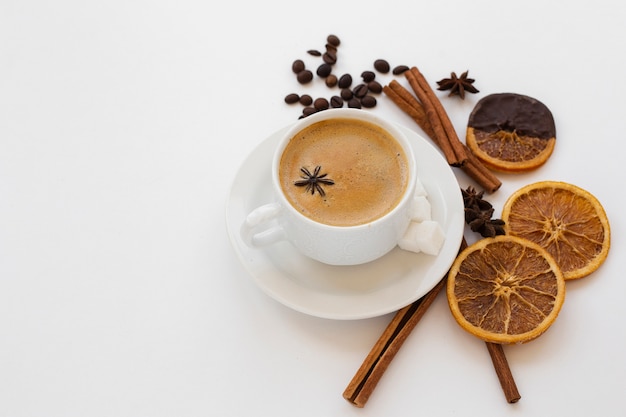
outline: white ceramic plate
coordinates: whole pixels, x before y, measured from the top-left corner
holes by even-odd
[[[432,218],[440,224],[447,236],[438,256],[409,252],[396,248],[382,258],[366,264],[355,266],[331,266],[306,258],[287,242],[281,242],[265,248],[249,248],[240,237],[240,228],[247,214],[258,206],[273,201],[271,185],[271,162],[273,152],[280,136],[287,128],[282,129],[264,140],[245,160],[236,175],[226,207],[226,219],[228,231],[232,244],[239,258],[258,286],[274,299],[300,312],[319,317],[333,319],[360,319],[378,316],[395,311],[422,297],[440,281],[456,257],[464,231],[464,209],[460,187],[450,167],[436,148],[412,130],[400,126],[408,136],[415,151],[419,178],[426,190],[432,207]]]

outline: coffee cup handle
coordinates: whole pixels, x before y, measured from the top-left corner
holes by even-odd
[[[282,210],[281,204],[276,203],[271,203],[258,207],[248,214],[242,226],[241,233],[244,240],[249,246],[256,247],[262,247],[287,239],[283,227],[278,225],[267,226],[263,228],[264,225],[279,217]]]

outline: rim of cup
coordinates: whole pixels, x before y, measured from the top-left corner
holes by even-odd
[[[272,180],[275,194],[282,206],[309,224],[330,229],[359,229],[366,228],[381,222],[393,215],[405,204],[407,200],[412,199],[417,181],[417,170],[414,152],[408,138],[397,125],[384,118],[361,109],[345,108],[341,109],[330,109],[318,112],[301,119],[296,122],[288,129],[280,140],[274,153],[272,161]],[[283,151],[291,139],[296,133],[309,126],[320,121],[331,119],[341,119],[343,118],[356,119],[376,124],[388,132],[402,147],[408,162],[409,181],[401,199],[391,210],[384,215],[373,220],[362,224],[347,226],[330,225],[313,220],[303,214],[293,207],[282,192],[279,179],[279,164]]]

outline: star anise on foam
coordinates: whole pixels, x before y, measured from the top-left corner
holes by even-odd
[[[473,93],[477,93],[480,91],[474,87],[473,84],[475,80],[471,78],[468,78],[468,71],[464,71],[459,78],[455,72],[451,72],[450,78],[445,78],[436,82],[439,86],[438,89],[443,91],[450,90],[449,96],[458,95],[461,99],[465,99],[465,92]]]
[[[301,176],[302,180],[295,181],[293,185],[300,186],[305,186],[305,192],[310,191],[312,195],[317,191],[322,197],[325,196],[325,192],[321,184],[328,185],[333,185],[334,181],[326,178],[327,173],[320,175],[321,166],[316,166],[312,174],[306,167],[302,167],[300,170],[303,174]]]

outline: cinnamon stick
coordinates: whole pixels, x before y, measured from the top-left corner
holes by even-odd
[[[501,344],[486,342],[487,347],[493,363],[495,370],[508,403],[516,403],[521,399],[521,395],[519,393]]]
[[[448,161],[454,158],[454,154],[449,141],[436,135],[432,126],[430,118],[426,113],[423,106],[406,88],[399,84],[396,80],[392,80],[389,85],[383,87],[383,92],[404,112],[412,118],[440,149]],[[466,174],[480,185],[487,193],[492,193],[499,189],[502,184],[500,180],[483,164],[474,156],[467,146],[461,143],[464,149],[467,158],[464,164],[460,167]]]
[[[389,84],[383,87],[383,92],[392,99],[392,101],[414,120],[427,136],[431,138],[444,153],[448,152],[452,155],[453,151],[449,145],[445,143],[441,144],[434,132],[424,108],[414,96],[396,80],[392,80]]]
[[[410,70],[405,72],[405,76],[413,90],[424,107],[436,135],[440,138],[439,142],[447,141],[452,149],[454,154],[447,162],[453,166],[461,166],[467,159],[465,148],[459,139],[453,126],[442,104],[422,74],[416,67],[412,67]]]
[[[473,179],[488,193],[492,193],[498,190],[503,183],[482,163],[477,158],[466,145],[462,145],[466,148],[467,159],[466,163],[460,167],[469,177]]]
[[[410,333],[425,313],[442,289],[446,285],[447,273],[438,284],[420,299],[398,311],[371,350],[353,378],[344,391],[343,396],[347,401],[359,408],[363,408],[389,365]],[[467,247],[467,242],[463,238],[459,252]]]

